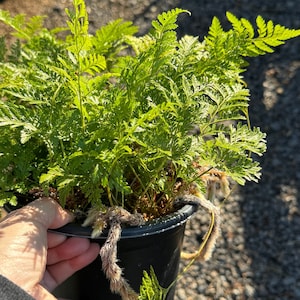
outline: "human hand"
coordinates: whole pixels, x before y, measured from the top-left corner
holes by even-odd
[[[14,211],[5,217],[0,224],[0,274],[9,279],[28,293],[34,298],[40,300],[50,300],[56,298],[48,292],[51,291],[78,270],[84,267],[93,261],[97,256],[99,252],[99,245],[91,242],[87,239],[71,237],[70,239],[63,235],[47,232],[47,229],[56,229],[72,221],[73,217],[61,207],[53,199],[44,197],[44,198],[37,200],[22,208]]]

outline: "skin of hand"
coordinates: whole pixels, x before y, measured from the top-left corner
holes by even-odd
[[[0,274],[13,282],[24,290],[34,298],[40,300],[48,300],[57,299],[50,292],[65,280],[78,270],[84,267],[93,261],[99,253],[100,247],[97,243],[92,243],[87,239],[73,237],[69,238],[63,235],[47,232],[47,229],[56,229],[72,221],[74,217],[62,208],[56,201],[50,198],[45,197],[34,201],[20,209],[14,211],[6,216],[0,223]]]

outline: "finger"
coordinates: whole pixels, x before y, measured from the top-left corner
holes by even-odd
[[[49,248],[48,251],[47,260],[47,264],[50,265],[55,264],[61,261],[70,259],[79,255],[83,253],[88,250],[90,244],[89,240],[81,238],[72,237],[72,238],[67,239],[62,243],[53,248]]]
[[[47,239],[48,249],[53,248],[63,243],[67,238],[65,235],[61,234],[59,234],[48,232],[47,235]]]
[[[69,260],[61,261],[57,263],[47,267],[47,271],[48,271],[45,275],[42,285],[50,291],[54,289],[60,284],[77,271],[83,268],[88,265],[95,260],[99,253],[100,248],[98,244],[91,243],[88,249],[83,253]]]

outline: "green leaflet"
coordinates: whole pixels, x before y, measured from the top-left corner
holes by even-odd
[[[249,21],[244,18],[239,19],[229,12],[227,12],[226,16],[231,23],[235,32],[245,35],[245,41],[247,45],[245,56],[253,56],[262,55],[267,53],[271,53],[275,50],[273,48],[283,44],[287,40],[296,37],[300,34],[300,30],[290,29],[278,24],[274,25],[273,20],[265,21],[262,16],[257,16],[256,20],[257,32],[257,36],[255,36],[255,29]]]
[[[163,14],[158,15],[157,20],[152,21],[152,25],[155,30],[157,35],[160,35],[165,32],[175,30],[178,26],[176,23],[178,15],[182,13],[189,13],[188,11],[183,9],[176,8],[166,12],[161,13]]]
[[[149,274],[145,270],[143,273],[142,283],[140,287],[140,294],[138,298],[140,300],[163,300],[166,298],[168,290],[161,287],[156,276],[153,268],[151,266]]]
[[[11,17],[9,12],[1,10],[0,11],[0,20],[11,27],[15,30],[14,35],[19,38],[22,39],[29,40],[35,35],[39,33],[42,29],[43,21],[43,17],[41,16],[34,16],[27,21],[25,20],[25,16],[21,14],[16,16],[17,17]]]

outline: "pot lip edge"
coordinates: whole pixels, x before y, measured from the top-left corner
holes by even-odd
[[[171,230],[182,225],[187,222],[187,220],[191,218],[193,214],[197,211],[198,207],[190,204],[187,204],[182,207],[176,211],[170,214],[163,217],[158,218],[143,225],[132,227],[128,227],[122,228],[121,239],[129,239],[154,235]],[[79,224],[73,223],[69,223],[57,229],[48,229],[48,233],[49,232],[65,235],[71,237],[87,238],[93,241],[105,241],[107,237],[107,231],[104,232],[102,236],[95,238],[91,238],[92,227],[84,227]],[[8,212],[13,211],[10,207],[4,204],[3,208]]]
[[[122,228],[121,239],[130,239],[154,235],[171,230],[184,224],[197,211],[197,207],[193,205],[187,204],[175,212],[162,218],[158,218],[155,222],[151,222],[147,224],[139,226]],[[70,223],[60,228],[48,230],[51,232],[56,233],[63,234],[70,237],[77,237],[88,238],[94,241],[105,241],[107,238],[106,231],[102,236],[92,239],[91,237],[92,227],[83,227],[78,224]],[[75,233],[74,230],[79,230],[79,233]]]

